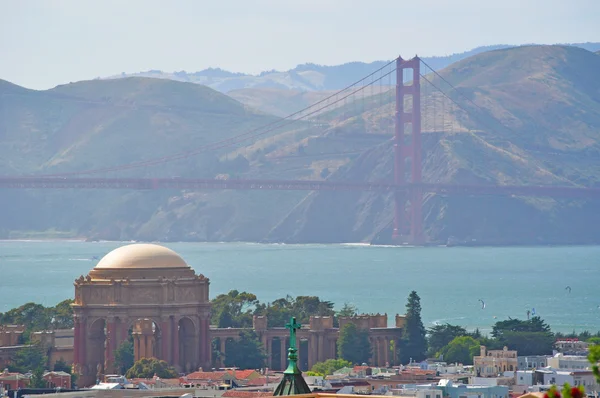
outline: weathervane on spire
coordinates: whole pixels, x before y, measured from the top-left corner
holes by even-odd
[[[284,326],[290,331],[290,341],[288,353],[288,358],[289,362],[288,367],[284,373],[288,373],[294,374],[299,373],[297,366],[297,359],[298,361],[296,342],[296,330],[301,329],[301,324],[297,323],[295,317],[291,317],[290,322]]]

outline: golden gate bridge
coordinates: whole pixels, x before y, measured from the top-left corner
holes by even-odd
[[[174,154],[142,161],[74,172],[21,176],[0,176],[0,188],[9,189],[118,189],[151,190],[165,189],[180,190],[294,190],[317,191],[355,191],[394,194],[393,238],[394,243],[419,245],[426,243],[423,228],[422,204],[426,193],[441,195],[549,197],[560,199],[600,199],[600,189],[580,186],[538,185],[448,184],[422,182],[423,159],[422,136],[422,82],[447,102],[442,102],[430,95],[427,108],[436,114],[435,106],[442,107],[440,126],[436,126],[436,117],[427,119],[428,132],[451,132],[456,126],[450,117],[451,113],[458,110],[469,113],[468,109],[440,87],[435,81],[442,82],[460,95],[459,91],[446,79],[418,57],[406,60],[399,57],[369,75],[307,107],[270,123],[223,140]],[[239,179],[235,178],[217,179],[172,177],[168,178],[116,178],[88,177],[98,174],[150,167],[189,158],[204,153],[225,149],[272,134],[276,131],[299,122],[306,122],[318,126],[328,126],[333,112],[341,120],[349,118],[348,114],[354,114],[350,108],[358,103],[357,98],[362,95],[362,108],[357,112],[365,111],[365,102],[383,104],[382,96],[393,95],[393,138],[390,142],[393,146],[394,160],[393,181],[364,181],[360,182],[328,180]],[[421,64],[430,69],[430,74],[421,74]],[[373,94],[373,88],[379,85],[378,94]],[[465,97],[470,104],[479,109],[473,101]],[[446,103],[452,108],[448,112],[444,109]]]

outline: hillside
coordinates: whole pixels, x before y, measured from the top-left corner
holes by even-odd
[[[87,81],[61,86],[45,91],[28,90],[0,80],[0,92],[2,120],[0,124],[0,175],[49,174],[94,169],[141,161],[187,150],[221,140],[275,120],[270,116],[257,113],[229,97],[203,86],[158,79],[130,78],[110,81]],[[173,192],[151,192],[75,191],[67,193],[56,191],[9,191],[2,197],[0,235],[13,231],[26,234],[30,232],[59,229],[73,235],[89,235],[91,230],[114,230],[116,225],[127,225],[135,229],[137,220],[148,220],[157,207],[171,196]],[[213,177],[219,173],[236,172],[241,166],[230,159],[220,159],[220,152],[213,150],[182,161],[157,167],[120,172],[119,176],[154,176]],[[116,173],[104,173],[93,176],[102,177],[116,177]]]
[[[471,108],[470,118],[463,111],[454,113],[454,120],[463,127],[454,134],[440,134],[429,131],[424,120],[424,181],[453,183],[544,184],[592,186],[600,184],[600,82],[595,78],[600,67],[600,59],[587,51],[571,47],[549,46],[532,46],[488,52],[456,63],[442,71],[442,76],[456,85],[461,94],[452,96],[467,109]],[[463,241],[473,240],[496,243],[599,242],[600,203],[559,202],[548,199],[496,198],[444,198],[432,196],[426,200],[427,233],[433,240],[444,242],[451,237]],[[322,193],[313,195],[294,211],[270,235],[272,240],[304,241],[318,235],[322,241],[334,241],[343,233],[342,241],[373,240],[385,243],[390,234],[391,199],[368,193],[352,195]],[[391,147],[386,143],[370,149],[334,176],[341,179],[363,180],[390,180],[393,162]],[[326,219],[330,229],[321,220]],[[438,86],[440,81],[431,77]],[[424,98],[425,104],[433,99]]]
[[[107,78],[118,78],[134,76],[160,78],[205,85],[224,93],[242,89],[269,89],[311,91],[339,90],[349,85],[373,71],[385,65],[388,61],[376,61],[371,63],[360,62],[352,62],[340,65],[327,66],[310,63],[302,64],[287,71],[265,71],[256,76],[242,73],[234,73],[217,68],[211,68],[196,72],[179,71],[170,73],[158,70],[153,70],[135,73],[125,73]],[[442,56],[422,57],[435,70],[441,70],[451,64],[481,53],[499,49],[514,48],[510,45],[494,45],[478,47],[465,52]],[[575,43],[569,45],[592,51],[600,51],[600,43]]]
[[[600,183],[600,82],[596,79],[600,57],[583,49],[561,46],[526,46],[478,54],[441,70],[441,75],[459,89],[449,94],[467,111],[447,107],[444,111],[445,127],[436,126],[425,113],[423,122],[424,180],[451,183],[549,184],[592,186]],[[222,191],[216,192],[7,191],[2,198],[0,235],[16,237],[47,230],[100,239],[147,240],[319,242],[390,242],[391,197],[371,193]],[[213,90],[194,84],[166,80],[131,78],[77,83],[42,92],[29,91],[5,82],[0,84],[0,90],[16,94],[2,104],[6,122],[0,124],[0,174],[78,170],[130,162],[165,155],[225,137],[273,119]],[[300,126],[230,150],[144,170],[145,175],[215,176],[222,173],[242,178],[323,179],[361,181],[391,181],[392,172],[391,126],[385,122],[393,112],[393,104],[376,97],[365,110],[351,103],[322,117],[324,127]],[[600,203],[522,198],[481,198],[428,196],[425,205],[426,231],[431,241],[445,243],[448,239],[499,244],[586,243],[600,242]],[[265,110],[268,94],[282,103],[271,109],[282,113],[294,104],[318,100],[325,93],[288,92],[289,103],[285,105],[278,90],[259,89],[236,92],[237,98],[261,91],[255,106]],[[441,98],[427,91],[422,105],[430,110]],[[439,78],[428,76],[436,85],[443,86]],[[139,175],[140,171],[129,171],[127,175]]]

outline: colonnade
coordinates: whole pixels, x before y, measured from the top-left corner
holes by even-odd
[[[323,331],[315,331],[304,329],[297,331],[298,364],[307,364],[308,369],[312,368],[315,363],[337,358],[337,345],[339,330],[335,329]],[[287,365],[287,357],[289,345],[289,336],[283,331],[275,329],[270,329],[258,334],[267,356],[266,364],[270,369],[279,370],[284,370]],[[380,336],[373,335],[369,337],[372,350],[370,365],[383,367],[397,362],[397,354],[395,349],[399,335],[393,332],[388,334]],[[241,329],[211,329],[211,338],[218,340],[219,351],[226,357],[228,348],[226,342],[230,340],[238,340]],[[224,366],[223,357],[216,365]],[[273,355],[278,352],[277,358]],[[278,349],[273,348],[279,345]]]

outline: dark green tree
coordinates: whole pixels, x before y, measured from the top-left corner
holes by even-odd
[[[218,326],[221,318],[221,324],[227,324],[223,327],[252,327],[252,318],[255,309],[259,302],[254,294],[246,292],[240,292],[236,290],[232,290],[228,293],[218,295],[212,302],[212,323]]]
[[[351,317],[356,316],[358,312],[358,308],[354,305],[346,302],[343,306],[336,314],[337,317]]]
[[[13,359],[8,368],[12,372],[24,373],[38,369],[45,370],[48,362],[47,354],[40,344],[33,344],[22,348],[17,351]]]
[[[354,364],[358,364],[367,363],[371,357],[372,352],[367,330],[358,329],[356,325],[352,323],[348,323],[340,329],[337,345],[338,353],[339,357]]]
[[[128,340],[122,342],[119,346],[115,351],[115,366],[119,369],[121,374],[125,374],[134,364],[134,349],[133,342],[128,339]]]
[[[237,322],[235,321],[230,313],[228,308],[223,308],[219,313],[217,319],[217,327],[220,328],[236,327]]]
[[[57,329],[71,329],[74,325],[72,303],[75,301],[71,299],[67,299],[59,303],[54,307],[49,308],[50,314],[54,320],[53,327]]]
[[[505,332],[540,332],[551,333],[550,327],[538,316],[534,316],[529,320],[512,319],[503,321],[496,322],[493,327],[491,334],[494,338],[502,339]]]
[[[133,366],[126,372],[126,378],[151,378],[155,375],[161,378],[167,379],[170,378],[176,378],[178,375],[176,370],[165,361],[154,358],[143,358],[133,364]]]
[[[466,329],[460,326],[455,325],[451,325],[447,323],[442,325],[436,325],[430,328],[428,332],[428,339],[429,355],[433,356],[439,353],[441,349],[447,345],[453,340],[457,337],[467,335]]]
[[[47,382],[43,379],[44,369],[43,367],[38,367],[33,370],[32,375],[29,381],[29,387],[34,388],[43,388],[47,387]]]
[[[295,298],[287,295],[286,297],[275,300],[267,305],[258,305],[255,313],[267,315],[269,327],[281,327],[285,325],[291,317],[295,317],[299,323],[308,323],[311,316],[334,316],[335,312],[333,308],[334,304],[328,301],[322,301],[319,297],[313,296],[299,296]]]
[[[406,323],[403,332],[400,347],[400,357],[402,363],[408,363],[411,358],[414,361],[420,361],[425,359],[427,350],[426,331],[421,318],[421,311],[420,298],[416,291],[412,291],[409,296],[406,308]]]
[[[53,367],[54,372],[55,371],[60,371],[71,374],[71,384],[75,386],[78,376],[78,375],[72,371],[72,367],[68,365],[66,361],[61,357],[60,359],[56,361]]]
[[[53,367],[53,370],[58,372],[60,371],[68,373],[71,373],[72,369],[71,368],[64,359],[62,357],[56,361]]]
[[[467,334],[468,335],[472,337],[477,340],[483,337],[479,328],[476,328],[474,331]]]
[[[225,366],[230,367],[237,367],[243,369],[258,369],[265,366],[266,355],[263,345],[259,340],[255,332],[251,330],[245,330],[240,333],[240,339],[236,341],[232,341],[228,344],[227,351],[224,361]]]
[[[535,316],[528,320],[511,319],[497,322],[493,327],[491,334],[495,339],[498,346],[506,346],[513,350],[517,350],[520,355],[540,355],[551,354],[555,337],[550,328],[540,317]]]
[[[464,365],[473,365],[473,356],[479,355],[480,347],[480,342],[469,336],[459,336],[455,338],[440,350],[440,354],[443,355],[443,360],[448,363],[461,363]]]
[[[52,316],[51,311],[42,305],[31,302],[10,310],[5,313],[0,315],[0,324],[15,324],[24,325],[26,330],[25,329],[24,337],[25,341],[29,341],[29,334],[34,331],[47,330],[51,328],[51,324]]]
[[[334,304],[328,301],[321,301],[319,297],[315,296],[298,296],[293,302],[291,315],[296,317],[297,321],[305,324],[309,322],[310,316],[334,316],[335,312],[333,308]]]

